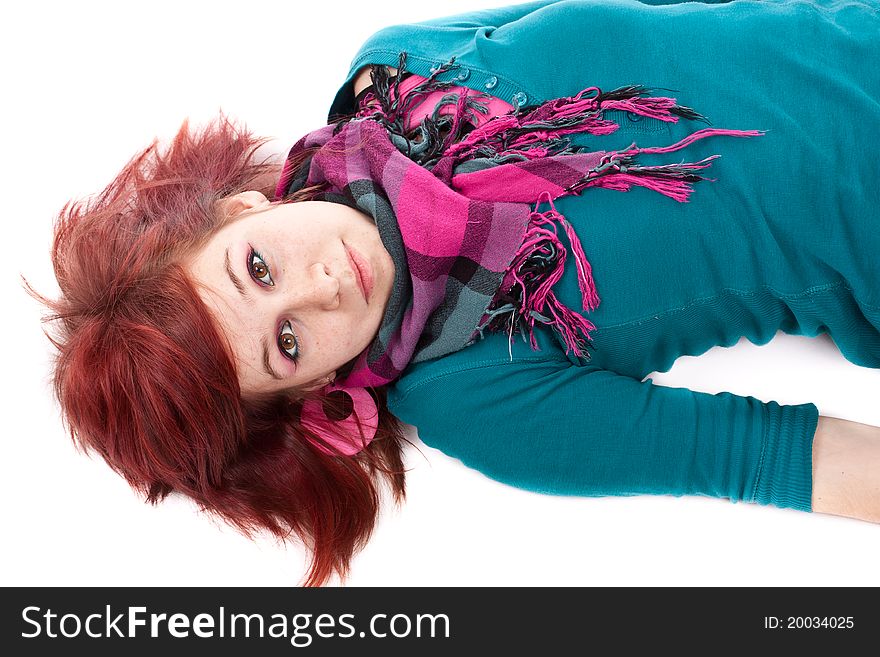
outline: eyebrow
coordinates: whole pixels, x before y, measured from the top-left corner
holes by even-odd
[[[226,271],[231,281],[241,295],[246,299],[250,299],[249,295],[244,285],[232,269],[229,254],[229,248],[227,247],[225,251],[225,257],[224,262]]]
[[[250,296],[242,282],[232,269],[229,256],[229,247],[225,251],[224,265],[227,273],[231,281],[243,298],[250,300]],[[275,380],[284,380],[284,377],[275,370],[270,363],[269,358],[270,354],[268,340],[265,335],[261,343],[262,349],[262,361],[265,372]]]
[[[273,369],[269,361],[269,354],[268,339],[264,337],[262,343],[262,350],[264,370],[273,378],[277,380],[283,380],[284,378]]]

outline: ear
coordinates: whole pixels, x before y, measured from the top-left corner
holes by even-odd
[[[329,375],[324,377],[323,377],[316,382],[309,385],[302,389],[305,391],[310,392],[320,389],[330,384],[328,383],[334,380],[336,376],[336,370]]]
[[[236,194],[232,196],[220,199],[223,208],[229,218],[231,218],[247,210],[257,208],[263,205],[270,205],[267,197],[261,192],[254,190],[248,190]]]

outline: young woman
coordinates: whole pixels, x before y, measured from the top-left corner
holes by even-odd
[[[817,407],[657,386],[645,375],[668,369],[677,357],[735,343],[742,335],[761,345],[779,331],[813,336],[828,332],[850,362],[880,368],[880,233],[876,229],[878,163],[868,156],[880,128],[877,4],[870,2],[671,2],[540,1],[380,30],[361,47],[329,111],[327,124],[296,141],[281,169],[254,157],[261,140],[223,118],[199,132],[184,125],[167,152],[152,146],[133,159],[95,201],[65,206],[58,222],[52,256],[63,297],[50,303],[58,319],[56,391],[72,433],[153,501],[182,492],[244,531],[267,529],[282,537],[299,534],[314,553],[307,584],[344,572],[376,522],[379,478],[384,476],[399,503],[404,497],[401,420],[417,427],[421,439],[498,480],[531,490],[562,495],[705,495],[880,521],[880,428],[819,416]]]

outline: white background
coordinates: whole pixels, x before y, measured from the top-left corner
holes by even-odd
[[[56,291],[49,258],[52,219],[66,200],[98,192],[134,153],[157,136],[167,141],[188,115],[195,124],[213,118],[220,108],[260,134],[274,137],[273,150],[284,154],[299,136],[324,124],[328,107],[361,43],[380,27],[508,4],[489,0],[401,0],[345,4],[283,1],[192,2],[153,0],[147,3],[12,3],[5,6],[0,35],[3,141],[2,169],[4,230],[2,257],[3,404],[0,497],[3,505],[0,580],[2,585],[297,585],[304,576],[305,554],[299,546],[281,547],[269,538],[253,542],[206,516],[185,500],[171,499],[157,507],[146,505],[101,460],[77,454],[64,430],[50,388],[50,346],[40,329],[41,308],[22,289],[19,274],[51,297]],[[880,526],[860,521],[708,498],[571,498],[540,495],[500,484],[417,441],[406,453],[409,498],[400,510],[386,504],[369,546],[355,557],[347,585],[605,585],[848,585],[880,585]],[[715,393],[723,390],[782,403],[815,402],[822,414],[880,426],[880,373],[845,362],[828,336],[813,339],[782,334],[760,348],[744,340],[731,349],[716,348],[698,358],[681,357],[668,373],[652,375],[655,383]]]

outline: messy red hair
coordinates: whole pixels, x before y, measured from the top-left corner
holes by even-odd
[[[254,188],[272,199],[280,165],[256,158],[256,150],[267,142],[222,115],[199,131],[191,131],[186,120],[168,148],[162,152],[157,140],[131,160],[97,198],[67,203],[56,220],[51,255],[61,297],[54,301],[28,290],[52,311],[45,318],[56,330],[47,334],[56,349],[52,383],[70,436],[81,450],[94,450],[153,505],[175,492],[190,496],[206,511],[218,515],[249,536],[264,528],[283,540],[296,533],[311,552],[311,563],[304,586],[321,586],[335,572],[346,578],[354,552],[364,546],[373,529],[379,512],[378,472],[386,478],[398,505],[405,497],[405,478],[402,461],[403,424],[387,411],[384,389],[370,389],[380,411],[379,431],[367,448],[354,456],[328,456],[314,446],[298,420],[303,400],[318,393],[287,392],[252,400],[241,397],[231,349],[187,274],[183,263],[225,220],[214,211],[218,199]],[[284,202],[310,200],[319,189],[305,188]],[[327,415],[346,412],[324,399]]]

